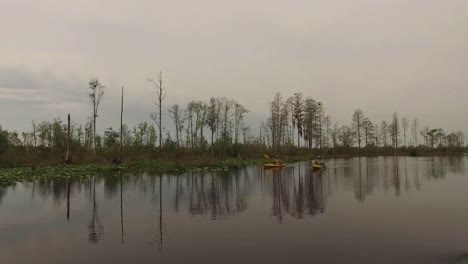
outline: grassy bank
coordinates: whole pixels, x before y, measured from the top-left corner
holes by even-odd
[[[214,157],[207,153],[194,153],[182,155],[178,155],[174,153],[166,153],[157,157],[145,157],[134,155],[128,156],[124,163],[118,165],[113,163],[111,159],[99,156],[95,159],[86,160],[70,165],[65,165],[59,160],[52,162],[49,160],[40,162],[28,163],[20,163],[15,166],[0,166],[0,186],[10,185],[20,181],[31,181],[45,179],[82,178],[95,175],[119,175],[120,173],[139,172],[144,171],[154,173],[162,173],[177,174],[192,171],[214,171],[225,170],[235,167],[240,167],[253,164],[261,164],[268,161],[263,158],[259,158],[260,155],[246,155],[242,158],[222,157]],[[313,159],[320,154],[327,158],[346,158],[360,156],[391,156],[395,155],[404,156],[433,156],[460,155],[464,153],[464,150],[458,150],[418,148],[399,149],[396,153],[390,149],[379,148],[381,149],[330,149],[326,151],[322,151],[306,149],[297,149],[288,153],[284,153],[280,156],[284,162],[289,163]]]
[[[189,164],[182,165],[175,162],[160,160],[130,162],[118,165],[110,164],[92,164],[70,165],[43,166],[37,167],[27,167],[5,168],[0,169],[0,186],[10,185],[22,181],[47,180],[55,179],[72,178],[83,178],[96,175],[118,175],[121,173],[128,173],[140,171],[144,171],[152,173],[163,173],[176,174],[193,171],[214,171],[227,170],[234,167],[240,167],[255,164],[261,164],[266,161],[263,159],[224,159],[226,160],[206,161],[195,161]]]
[[[10,185],[22,181],[47,180],[69,178],[83,178],[95,175],[118,175],[122,173],[140,172],[143,171],[153,173],[161,173],[178,174],[186,172],[203,171],[216,171],[227,170],[231,168],[240,167],[256,164],[262,164],[269,161],[264,158],[245,158],[241,159],[229,158],[221,159],[205,158],[203,157],[198,159],[170,160],[165,159],[140,161],[129,161],[118,165],[110,163],[75,164],[71,165],[59,164],[55,165],[25,166],[10,168],[0,168],[0,186]],[[291,156],[283,158],[282,162],[289,163],[313,159],[312,155],[304,155],[300,156]]]

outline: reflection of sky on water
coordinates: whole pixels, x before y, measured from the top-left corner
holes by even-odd
[[[140,255],[143,262],[161,259],[171,262],[180,260],[176,249],[185,248],[187,255],[203,262],[208,255],[220,260],[225,256],[242,249],[240,255],[263,261],[270,260],[260,249],[269,245],[280,260],[283,256],[273,241],[280,238],[290,243],[289,250],[297,251],[298,261],[307,251],[304,245],[314,245],[321,250],[316,261],[326,257],[340,258],[331,253],[333,244],[348,257],[361,254],[359,246],[371,248],[375,251],[365,253],[367,264],[377,256],[388,256],[381,248],[389,247],[400,253],[387,259],[395,261],[399,255],[411,254],[416,262],[425,255],[447,254],[439,258],[451,256],[468,244],[468,231],[465,227],[468,213],[464,194],[468,181],[464,176],[466,166],[465,157],[427,157],[421,158],[399,157],[365,157],[359,158],[329,160],[325,171],[311,171],[307,162],[293,164],[281,170],[263,170],[260,165],[220,172],[203,172],[160,176],[141,173],[108,177],[92,177],[81,180],[42,181],[30,183],[18,183],[15,187],[0,188],[0,249],[2,263],[14,257],[26,262],[33,259],[38,263],[48,263],[47,258],[40,256],[40,251],[48,252],[51,259],[57,262],[79,263],[86,260],[82,255],[88,254],[98,260],[122,263]],[[266,244],[256,251],[244,246],[258,243]],[[411,242],[419,245],[409,250],[403,247]],[[160,253],[155,255],[153,249]]]

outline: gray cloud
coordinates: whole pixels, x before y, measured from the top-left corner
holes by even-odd
[[[34,82],[34,78],[31,74],[19,69],[11,68],[0,68],[0,87],[4,88],[17,89],[32,89],[36,88],[37,83]]]
[[[224,96],[243,102],[253,113],[251,123],[255,126],[267,109],[267,103],[277,90],[286,96],[296,92],[302,92],[324,102],[327,111],[339,123],[349,123],[354,109],[361,108],[376,122],[390,118],[393,111],[399,111],[402,116],[419,117],[423,123],[438,127],[468,130],[466,115],[468,108],[464,98],[468,97],[466,69],[468,65],[468,2],[461,0],[444,1],[432,0],[404,0],[382,1],[367,0],[345,1],[336,0],[294,1],[265,0],[251,1],[219,1],[211,0],[189,1],[163,1],[143,0],[132,2],[120,0],[44,1],[20,0],[5,2],[0,10],[0,31],[3,37],[0,45],[0,121],[7,127],[23,129],[24,119],[5,117],[5,113],[26,118],[29,112],[33,118],[44,118],[70,111],[80,120],[85,120],[89,112],[87,100],[87,81],[92,77],[100,77],[107,87],[102,107],[102,127],[117,124],[118,119],[114,113],[118,106],[119,89],[124,84],[127,92],[129,122],[149,121],[149,114],[153,109],[151,98],[151,86],[144,80],[159,70],[164,70],[168,91],[167,104],[184,103],[190,100],[206,100],[211,96]],[[31,96],[11,89],[33,91]],[[6,108],[7,103],[17,105],[14,111]]]
[[[67,77],[58,77],[49,72],[42,72],[36,73],[29,70],[18,68],[0,68],[0,89],[2,92],[0,99],[13,98],[21,99],[47,103],[63,101],[72,102],[83,102],[82,96],[86,88],[86,82],[78,79]],[[45,98],[42,100],[38,99],[40,98]]]

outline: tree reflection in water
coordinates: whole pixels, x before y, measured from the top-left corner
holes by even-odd
[[[289,215],[299,219],[304,218],[305,214],[311,216],[325,212],[325,204],[326,196],[324,183],[324,178],[323,171],[318,171],[314,172],[310,167],[306,167],[306,169],[299,167],[288,167],[278,170],[274,169],[265,173],[266,177],[270,176],[272,184],[273,204],[272,210],[279,223],[283,222],[285,215]]]
[[[120,177],[120,209],[121,227],[121,244],[124,244],[124,221],[123,204],[123,174],[121,171],[119,175]]]
[[[94,175],[91,180],[92,182],[91,194],[92,204],[92,217],[88,226],[88,241],[93,244],[97,244],[99,241],[103,239],[104,233],[104,227],[100,220],[98,213],[98,205],[96,199],[96,178]]]
[[[88,228],[88,243],[96,244],[104,238],[104,224],[100,218],[100,213],[105,213],[109,210],[101,211],[111,200],[120,198],[120,230],[114,230],[121,233],[121,243],[124,243],[124,209],[129,210],[126,231],[131,232],[132,214],[136,214],[133,207],[144,209],[151,205],[157,205],[158,210],[151,224],[156,234],[152,234],[150,239],[159,244],[159,251],[163,252],[163,241],[167,236],[166,224],[170,223],[170,218],[183,214],[216,220],[234,216],[245,212],[252,205],[265,207],[280,224],[288,218],[301,219],[326,212],[327,200],[337,192],[347,191],[360,203],[364,203],[378,188],[391,195],[399,196],[424,189],[424,185],[431,181],[441,180],[452,174],[463,175],[465,168],[465,157],[364,157],[347,159],[327,159],[327,170],[315,172],[311,170],[308,163],[296,163],[279,170],[263,170],[259,165],[219,172],[192,172],[180,175],[155,175],[144,173],[121,174],[112,176],[95,176],[85,179],[75,179],[41,180],[29,183],[18,184],[17,187],[23,186],[31,195],[31,199],[51,200],[54,206],[61,206],[68,222],[74,216],[79,219],[81,205],[73,206],[72,202],[77,195],[87,194],[91,202],[83,208],[91,211],[90,220],[86,219]],[[4,202],[7,191],[15,190],[13,186],[8,188],[0,187],[0,202]],[[127,189],[134,196],[128,201],[129,205],[124,207],[124,194]],[[98,199],[103,192],[104,196],[102,200]],[[114,229],[110,226],[108,232]]]
[[[7,192],[7,188],[2,186],[0,186],[0,206],[3,200],[4,196],[6,196]]]
[[[189,213],[192,215],[210,215],[213,220],[219,217],[224,217],[237,214],[247,209],[246,197],[248,193],[249,183],[251,180],[247,169],[238,169],[228,172],[214,173],[194,172],[188,174],[185,181],[177,181],[177,186],[175,194],[175,210],[178,211],[180,199],[185,199],[184,194],[188,192]]]

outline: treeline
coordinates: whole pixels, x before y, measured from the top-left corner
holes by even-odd
[[[216,98],[212,97],[205,101],[192,101],[184,105],[175,104],[168,108],[163,106],[167,92],[160,72],[154,79],[147,79],[154,87],[154,96],[155,112],[148,114],[153,122],[142,122],[131,128],[123,122],[124,104],[124,90],[122,86],[121,125],[117,128],[108,127],[101,136],[97,131],[99,107],[104,97],[105,86],[97,79],[90,80],[88,96],[92,107],[88,121],[84,125],[73,122],[69,124],[56,117],[51,121],[32,122],[29,130],[21,133],[3,130],[0,125],[0,163],[15,166],[28,160],[33,163],[50,159],[55,162],[63,161],[64,153],[70,151],[74,160],[78,162],[107,161],[111,160],[120,162],[122,158],[129,160],[150,159],[191,155],[196,158],[205,155],[213,158],[226,157],[259,157],[266,153],[279,155],[334,154],[419,154],[416,152],[465,151],[465,135],[462,131],[446,132],[440,128],[433,128],[422,126],[417,118],[410,120],[406,117],[400,117],[396,111],[389,120],[371,121],[361,109],[356,109],[350,117],[350,124],[339,125],[326,113],[324,105],[319,100],[296,93],[284,99],[278,92],[269,103],[269,118],[253,129],[245,125],[245,118],[249,111],[240,103],[227,98]],[[162,115],[170,117],[171,124],[163,122]]]
[[[296,93],[285,100],[278,92],[269,104],[270,108],[270,116],[266,122],[261,124],[260,135],[260,142],[276,151],[283,148],[300,147],[311,149],[329,149],[340,148],[348,149],[355,148],[359,150],[363,148],[392,148],[396,150],[409,147],[444,148],[465,148],[465,136],[462,131],[446,132],[441,128],[430,128],[426,126],[420,127],[419,119],[415,118],[411,121],[406,117],[399,117],[398,112],[393,113],[391,120],[383,120],[375,123],[370,120],[361,109],[356,109],[352,115],[350,124],[342,125],[332,122],[332,118],[326,114],[323,104],[310,97],[305,97],[300,93]]]
[[[65,152],[68,143],[75,157],[89,156],[96,150],[97,156],[101,155],[107,159],[114,159],[119,157],[120,143],[122,143],[122,150],[127,158],[129,155],[147,158],[153,158],[158,157],[165,153],[176,151],[194,152],[198,153],[209,151],[212,155],[234,156],[238,155],[239,151],[233,150],[233,146],[247,145],[249,140],[247,136],[247,128],[244,122],[244,118],[248,110],[238,102],[224,98],[212,98],[208,101],[191,101],[186,106],[174,105],[166,113],[171,116],[175,128],[173,132],[163,129],[165,136],[160,146],[157,125],[146,122],[142,122],[132,127],[122,123],[122,129],[108,128],[102,134],[94,133],[94,120],[90,119],[86,124],[70,123],[70,141],[68,141],[68,125],[62,119],[56,118],[51,121],[32,122],[30,130],[20,134],[15,131],[9,132],[0,128],[0,155],[9,151],[18,153],[33,154],[34,152],[55,154],[59,156]],[[122,142],[119,141],[122,134]]]

